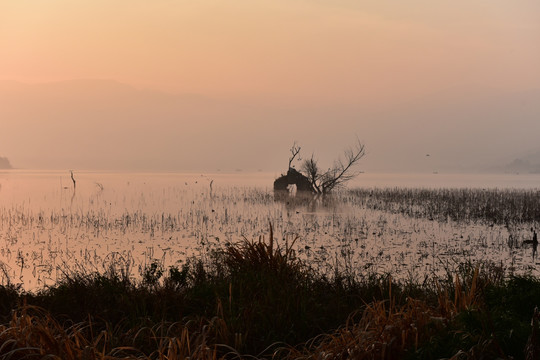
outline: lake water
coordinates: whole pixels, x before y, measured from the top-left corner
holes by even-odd
[[[528,248],[508,248],[508,230],[502,227],[445,223],[364,209],[338,199],[326,205],[319,199],[298,202],[293,198],[275,201],[271,185],[279,173],[220,173],[208,174],[75,172],[75,188],[68,171],[33,171],[10,170],[0,172],[0,281],[19,283],[26,289],[35,289],[55,282],[70,270],[104,271],[110,266],[121,266],[134,277],[140,276],[142,269],[154,260],[160,260],[165,266],[180,265],[189,255],[206,256],[209,250],[230,242],[267,236],[270,222],[281,244],[297,237],[295,248],[299,256],[329,271],[337,266],[362,271],[391,272],[403,277],[443,272],[454,265],[456,260],[490,260],[503,263],[516,271],[536,273],[537,266]],[[497,188],[540,188],[540,175],[418,174],[375,174],[363,173],[350,183],[350,187]],[[529,225],[525,224],[518,235],[526,238]]]

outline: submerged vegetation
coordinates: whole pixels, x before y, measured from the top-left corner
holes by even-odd
[[[188,186],[188,182],[155,190],[128,183],[119,193],[103,182],[93,182],[90,194],[83,174],[77,176],[77,195],[72,187],[62,186],[60,199],[48,195],[40,205],[23,203],[0,208],[0,359],[207,359],[224,358],[305,359],[511,359],[539,358],[538,332],[540,288],[535,252],[530,256],[530,238],[540,219],[540,192],[536,190],[406,189],[364,189],[337,191],[326,197],[280,195],[254,188],[212,187],[213,182]]]
[[[277,244],[271,229],[268,239],[244,240],[213,252],[206,260],[191,258],[180,268],[172,267],[166,270],[158,263],[149,264],[140,282],[127,277],[119,266],[105,273],[69,273],[56,285],[30,294],[12,286],[0,286],[0,304],[2,319],[0,327],[0,359],[60,358],[65,359],[211,359],[219,358],[332,359],[353,358],[357,359],[522,358],[540,344],[531,334],[539,330],[537,320],[530,324],[540,297],[540,280],[526,276],[506,276],[501,268],[488,263],[464,264],[457,271],[442,278],[428,278],[422,283],[395,281],[390,274],[366,274],[361,279],[341,269],[328,277],[297,258],[289,243]]]
[[[114,262],[124,262],[130,277],[138,277],[145,266],[159,258],[164,267],[180,266],[185,259],[194,255],[205,257],[211,250],[236,241],[241,236],[252,238],[263,234],[270,218],[277,238],[300,237],[293,247],[299,257],[329,275],[339,265],[360,273],[366,270],[378,273],[391,273],[397,280],[404,280],[411,275],[444,274],[447,268],[455,267],[456,259],[472,261],[487,260],[500,264],[511,274],[539,274],[529,245],[532,235],[531,228],[538,229],[540,196],[537,190],[407,189],[363,189],[337,192],[325,197],[278,194],[256,188],[215,187],[211,193],[208,184],[199,184],[195,187],[183,185],[153,189],[144,184],[139,187],[132,183],[118,191],[106,183],[89,183],[79,174],[75,198],[71,185],[58,196],[45,194],[42,204],[35,198],[17,205],[0,205],[0,281],[8,279],[28,290],[55,284],[67,272],[83,268],[102,273]]]

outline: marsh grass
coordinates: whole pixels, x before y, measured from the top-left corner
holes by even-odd
[[[356,189],[351,191],[351,201],[358,201],[368,208],[398,213],[402,213],[415,218],[419,217],[442,221],[452,220],[462,222],[481,222],[489,224],[509,225],[513,224],[536,223],[540,220],[540,190],[526,189],[448,189],[395,188],[391,189]]]
[[[180,268],[161,269],[159,264],[149,264],[141,281],[130,278],[117,266],[104,273],[69,273],[56,285],[35,293],[28,293],[11,286],[0,287],[3,322],[0,328],[0,359],[58,358],[63,359],[194,359],[236,358],[331,359],[355,358],[359,359],[448,358],[524,358],[524,349],[531,330],[530,319],[540,296],[540,283],[535,277],[506,277],[501,268],[492,264],[464,264],[447,277],[426,279],[420,284],[399,282],[389,275],[365,274],[361,277],[338,270],[332,277],[322,274],[297,257],[292,249],[295,239],[278,244],[271,227],[268,236],[226,245],[204,259],[193,257]]]
[[[158,261],[165,273],[170,266],[181,266],[181,262],[194,255],[201,257],[243,236],[255,239],[264,234],[268,219],[272,219],[275,238],[284,244],[286,240],[299,239],[291,247],[297,257],[330,274],[338,267],[348,266],[350,272],[364,273],[363,266],[376,273],[390,273],[401,280],[410,272],[441,275],[445,269],[439,265],[457,258],[476,260],[504,261],[519,274],[538,273],[526,241],[531,239],[531,228],[538,228],[540,196],[536,190],[427,189],[362,189],[338,192],[326,197],[275,195],[271,192],[255,188],[217,187],[210,194],[207,188],[175,185],[154,189],[125,187],[118,189],[108,185],[102,188],[90,183],[92,191],[87,198],[83,181],[78,181],[77,196],[72,207],[68,198],[57,202],[53,195],[44,207],[25,204],[9,204],[0,206],[0,280],[6,284],[6,277],[29,291],[56,284],[67,267],[84,269],[103,273],[122,256],[132,277],[138,277],[148,265]]]
[[[243,189],[216,189],[210,197],[199,191],[183,198],[186,193],[175,188],[158,196],[142,195],[136,207],[171,196],[182,206],[175,212],[122,209],[116,213],[98,198],[106,194],[105,188],[94,199],[101,205],[83,210],[36,211],[20,206],[0,209],[0,222],[3,237],[0,296],[0,359],[44,358],[117,359],[123,358],[156,359],[271,358],[307,359],[366,358],[372,359],[437,358],[525,358],[524,348],[531,331],[530,319],[540,299],[540,281],[532,275],[535,263],[526,262],[522,272],[513,271],[514,260],[525,262],[523,240],[530,228],[538,225],[539,195],[536,191],[383,189],[340,192],[328,198],[294,198],[276,199],[266,191]],[[21,274],[33,271],[51,280],[28,292]],[[174,250],[174,246],[195,247],[192,253]],[[83,241],[85,248],[71,249],[77,239]],[[275,219],[266,232],[268,218]],[[512,264],[502,261],[509,255]]]

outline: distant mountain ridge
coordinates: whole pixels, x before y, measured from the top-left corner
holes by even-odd
[[[12,167],[9,161],[6,157],[0,157],[0,169],[11,169]]]
[[[540,150],[517,156],[515,159],[507,163],[497,170],[507,173],[523,173],[540,174]]]
[[[445,172],[468,171],[525,172],[536,171],[537,160],[522,155],[537,143],[540,130],[540,89],[512,92],[471,90],[465,93],[456,89],[440,94],[436,93],[406,102],[375,104],[359,99],[357,103],[318,102],[305,99],[298,103],[293,99],[266,98],[263,94],[235,97],[172,93],[137,87],[108,79],[81,79],[31,84],[0,80],[0,142],[2,150],[17,155],[17,168],[166,171],[200,171],[250,169],[280,170],[293,140],[300,142],[306,154],[315,153],[321,163],[330,164],[347,143],[354,142],[355,135],[366,144],[368,155],[362,162],[362,170],[370,172]],[[528,160],[529,164],[515,164],[505,168],[514,159]]]

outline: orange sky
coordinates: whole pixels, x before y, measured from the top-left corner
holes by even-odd
[[[250,96],[259,95],[333,102],[353,102],[359,99],[400,99],[450,88],[490,88],[515,90],[539,87],[540,81],[540,2],[535,0],[519,1],[447,1],[273,0],[200,0],[196,1],[178,0],[105,0],[83,1],[59,0],[22,0],[0,2],[0,78],[33,82],[88,78],[113,79],[138,86],[171,91],[229,96]]]
[[[177,170],[206,169],[281,169],[291,143],[296,140],[303,145],[307,156],[315,151],[327,163],[357,136],[368,145],[367,168],[394,171],[450,167],[456,169],[510,160],[513,154],[537,149],[540,120],[540,1],[536,0],[179,0],[0,0],[0,156],[8,156],[15,166],[25,168],[85,168]],[[431,153],[427,164],[425,154]]]

